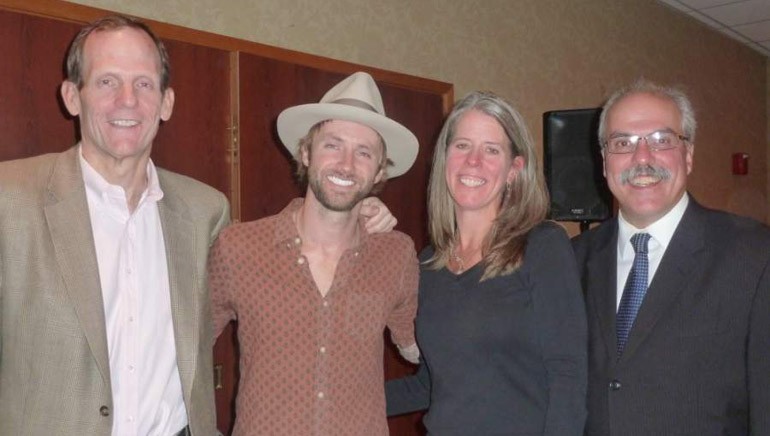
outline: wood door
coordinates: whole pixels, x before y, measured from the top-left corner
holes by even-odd
[[[65,151],[75,143],[76,125],[69,118],[59,95],[59,88],[64,76],[64,60],[69,42],[77,32],[80,25],[0,10],[0,53],[4,54],[0,65],[0,160],[17,159],[45,153]]]

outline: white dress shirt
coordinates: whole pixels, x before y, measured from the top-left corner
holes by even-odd
[[[177,363],[170,299],[169,280],[165,245],[157,203],[163,196],[152,161],[147,164],[148,185],[133,213],[129,212],[126,195],[122,187],[110,184],[85,161],[81,152],[80,157],[96,251],[105,314],[113,403],[113,436],[166,435],[174,434],[188,424]]]
[[[630,239],[636,233],[649,233],[651,237],[648,243],[648,257],[649,261],[648,286],[652,281],[663,256],[684,213],[689,202],[689,194],[685,193],[680,200],[668,213],[645,229],[638,229],[626,221],[621,210],[618,220],[619,225],[617,247],[617,274],[616,311],[619,306],[627,279],[633,264],[635,254]]]

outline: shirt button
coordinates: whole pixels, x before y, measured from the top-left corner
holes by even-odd
[[[355,258],[356,257],[358,257],[360,253],[357,251],[354,253]]]
[[[294,240],[295,245],[300,245],[301,243],[301,238],[297,237]]]
[[[609,385],[610,390],[614,391],[618,391],[622,388],[622,384],[618,380],[614,380],[610,382]]]
[[[105,406],[101,406],[99,410],[100,415],[106,417],[110,415],[110,411],[109,407]]]
[[[301,265],[305,263],[305,259],[303,257],[299,257],[297,260],[297,264]]]
[[[319,399],[323,399],[325,395],[324,394],[323,392],[318,392],[317,396]]]
[[[324,306],[322,307],[327,307],[329,306],[329,302],[326,300],[324,300],[322,304]]]
[[[326,348],[322,346],[319,350],[322,354],[326,352]]]
[[[130,373],[133,373],[135,369],[136,368],[132,365],[128,365],[128,369]]]

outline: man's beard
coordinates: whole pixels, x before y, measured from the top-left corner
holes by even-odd
[[[309,186],[319,203],[327,209],[331,211],[340,212],[349,212],[362,200],[371,192],[373,183],[371,182],[357,191],[348,193],[341,195],[329,193],[324,189],[323,180],[326,177],[314,172],[309,174],[308,182]],[[350,177],[337,174],[338,177],[348,180]]]

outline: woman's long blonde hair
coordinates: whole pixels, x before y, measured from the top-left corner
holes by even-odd
[[[549,198],[533,146],[533,141],[521,115],[506,101],[493,93],[477,91],[469,94],[457,102],[445,122],[439,135],[434,152],[428,195],[429,232],[435,253],[427,262],[428,268],[439,269],[448,264],[452,248],[456,242],[457,232],[454,203],[446,181],[446,160],[448,147],[453,139],[458,121],[467,111],[476,110],[496,119],[505,132],[509,140],[512,159],[520,155],[524,159],[524,165],[503,197],[499,213],[482,247],[482,260],[485,270],[481,280],[511,273],[521,265],[529,231],[545,219],[548,212]]]

